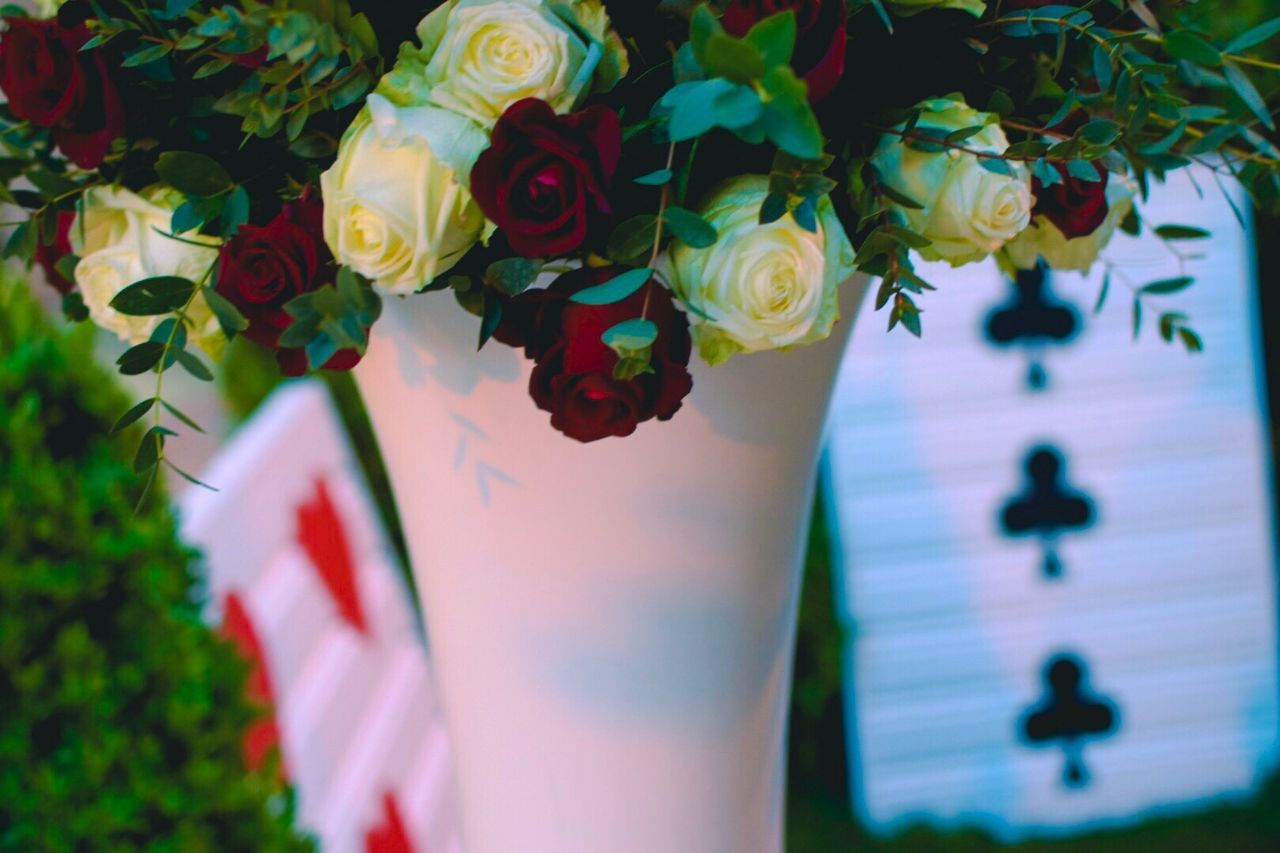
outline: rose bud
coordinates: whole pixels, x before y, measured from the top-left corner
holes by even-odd
[[[622,271],[617,267],[601,269],[586,268],[563,275],[544,291],[529,291],[510,301],[512,311],[504,311],[504,326],[521,326],[521,341],[536,358],[529,392],[540,408],[551,413],[551,426],[581,443],[630,435],[640,423],[653,419],[664,421],[673,417],[692,388],[692,379],[687,369],[692,347],[687,320],[664,287],[654,280],[624,300],[608,305],[589,305],[570,302],[572,294],[610,279]],[[657,326],[658,336],[650,350],[650,371],[628,379],[614,378],[620,356],[603,342],[602,335],[614,326],[643,315]]]
[[[1041,214],[1055,224],[1069,240],[1089,235],[1107,219],[1108,209],[1108,172],[1093,163],[1093,167],[1099,176],[1098,180],[1090,181],[1074,176],[1068,172],[1065,164],[1055,163],[1054,168],[1060,173],[1061,181],[1049,187],[1044,187],[1038,178],[1032,177],[1032,192],[1036,200],[1032,213],[1033,217]]]
[[[294,319],[284,308],[291,299],[333,282],[337,268],[323,238],[323,205],[309,189],[299,199],[286,203],[276,217],[264,226],[245,225],[221,248],[216,289],[244,315],[250,325],[243,333],[246,338],[277,351],[277,359],[283,372],[290,377],[306,373],[307,361],[303,350],[281,348],[278,340]],[[330,370],[350,370],[360,359],[355,350],[341,350],[323,367]]]
[[[6,29],[0,40],[0,87],[14,116],[38,127],[51,129],[54,142],[68,158],[82,168],[93,169],[101,165],[113,141],[125,131],[124,108],[104,52],[97,48],[82,52],[80,48],[90,39],[90,33],[82,23],[72,28],[63,27],[55,20],[5,18]]]
[[[758,22],[774,14],[790,10],[795,13],[797,28],[796,42],[792,60],[794,71],[808,84],[808,95],[811,103],[818,103],[831,92],[844,74],[847,36],[847,6],[845,0],[732,0],[725,9],[722,21],[725,30],[733,36],[742,37]]]
[[[622,150],[621,127],[617,114],[607,107],[595,106],[571,115],[558,116],[546,102],[527,98],[511,106],[494,127],[490,147],[480,155],[471,173],[471,192],[484,214],[501,229],[514,251],[527,258],[557,257],[576,250],[608,220],[612,213],[608,192],[618,167]]]

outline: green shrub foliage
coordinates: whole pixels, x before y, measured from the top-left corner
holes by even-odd
[[[23,284],[5,278],[0,281],[0,850],[81,850],[268,851],[310,848],[292,829],[292,806],[274,767],[257,774],[246,771],[242,747],[244,732],[260,712],[245,700],[246,667],[232,648],[201,623],[191,553],[177,542],[173,515],[159,493],[134,515],[139,486],[125,442],[109,437],[110,423],[126,402],[107,375],[93,364],[88,334],[63,335],[51,326]]]

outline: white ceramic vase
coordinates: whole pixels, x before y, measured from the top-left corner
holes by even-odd
[[[645,424],[631,437],[580,445],[554,431],[526,393],[531,365],[517,351],[495,343],[476,354],[477,322],[444,294],[390,300],[357,376],[380,441],[405,527],[459,774],[463,835],[468,853],[773,853],[782,849],[787,715],[802,560],[819,445],[834,377],[867,281],[860,276],[842,286],[843,320],[832,340],[791,352],[754,354],[711,369],[694,358],[694,392],[672,422]]]

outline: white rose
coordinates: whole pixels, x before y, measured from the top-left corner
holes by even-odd
[[[627,72],[626,49],[610,27],[608,16],[599,0],[449,0],[424,18],[417,30],[422,49],[407,48],[378,91],[401,105],[433,105],[466,117],[487,131],[514,102],[531,97],[544,100],[559,112],[570,112],[589,92],[608,90]]]
[[[700,214],[718,231],[718,241],[707,249],[694,249],[678,241],[672,247],[665,272],[676,294],[693,309],[690,316],[691,329],[701,355],[709,364],[718,364],[738,353],[787,348],[826,339],[839,316],[837,287],[853,274],[854,253],[828,199],[824,198],[818,208],[818,232],[805,231],[789,215],[765,226],[758,223],[759,210],[768,190],[768,177],[753,175],[730,180],[714,191]]]
[[[165,187],[153,187],[139,195],[121,187],[98,187],[87,190],[70,233],[73,252],[80,258],[73,275],[93,321],[133,345],[147,340],[164,316],[136,317],[121,314],[110,307],[111,300],[122,290],[135,282],[158,276],[177,276],[199,283],[205,281],[218,255],[218,240],[190,232],[174,237],[168,236],[173,212],[182,202],[182,196]],[[226,339],[202,295],[197,294],[186,311],[189,337],[212,357],[220,356]]]
[[[996,161],[953,148],[937,151],[919,150],[898,134],[888,132],[880,141],[871,160],[881,177],[892,189],[918,203],[922,208],[893,204],[910,229],[931,240],[932,244],[919,252],[925,260],[945,260],[956,266],[979,260],[996,251],[1028,226],[1033,202],[1029,173],[1021,164]],[[919,104],[920,117],[916,127],[922,131],[950,132],[980,125],[984,129],[958,144],[971,151],[1001,154],[1009,144],[994,115],[975,111],[959,100],[935,99]],[[1008,173],[992,171],[992,167],[1003,169]]]
[[[1106,219],[1091,234],[1070,239],[1044,215],[1037,215],[1028,228],[1007,244],[1001,254],[1000,260],[1016,269],[1032,269],[1040,258],[1052,269],[1063,271],[1073,270],[1087,273],[1111,240],[1120,224],[1133,209],[1136,191],[1132,182],[1120,175],[1112,174],[1109,178],[1106,193],[1108,212]]]
[[[416,110],[402,110],[375,93],[344,135],[335,164],[321,176],[325,240],[337,260],[373,281],[384,293],[405,294],[420,290],[450,268],[478,241],[486,224],[482,213],[454,171],[440,162],[416,126],[421,116]]]

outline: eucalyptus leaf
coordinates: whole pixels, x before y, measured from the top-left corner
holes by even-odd
[[[161,154],[157,160],[156,171],[166,183],[187,195],[199,197],[209,197],[230,189],[232,185],[231,176],[221,164],[206,155],[189,151],[168,151]]]
[[[638,268],[626,271],[599,285],[575,293],[569,300],[577,303],[589,305],[602,305],[611,304],[624,300],[645,286],[653,278],[653,270],[649,268]]]

